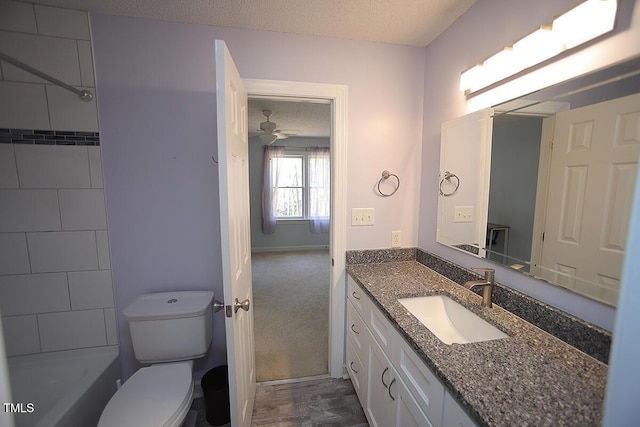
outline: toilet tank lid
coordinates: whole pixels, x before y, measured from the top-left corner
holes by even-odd
[[[203,315],[206,311],[211,309],[211,305],[214,294],[212,291],[183,291],[181,292],[166,292],[146,294],[140,295],[129,304],[123,311],[123,315],[129,320],[156,320],[180,318],[195,317]]]

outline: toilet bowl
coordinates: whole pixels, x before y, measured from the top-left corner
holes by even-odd
[[[193,398],[192,365],[190,361],[155,365],[139,369],[117,392],[108,403],[103,412],[97,427],[180,427],[188,412]]]
[[[123,312],[129,323],[134,352],[137,360],[152,365],[139,369],[120,387],[105,407],[99,420],[98,427],[180,427],[189,411],[193,398],[192,360],[205,355],[212,340],[211,309],[213,291],[186,291],[184,292],[167,292],[142,295],[133,301]]]

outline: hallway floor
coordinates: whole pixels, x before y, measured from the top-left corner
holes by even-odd
[[[252,427],[310,427],[315,426],[356,427],[368,427],[365,415],[361,407],[350,380],[325,378],[282,384],[264,385],[258,384],[253,415]],[[205,417],[203,398],[194,402],[194,408],[199,408],[197,427],[208,427]]]

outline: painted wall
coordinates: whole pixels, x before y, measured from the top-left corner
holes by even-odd
[[[251,137],[249,144],[249,165],[251,220],[251,245],[253,251],[288,250],[296,250],[328,248],[329,242],[329,233],[311,233],[309,226],[309,222],[304,220],[278,221],[275,233],[268,235],[262,234],[262,190],[263,168],[263,144],[258,137]],[[301,147],[330,147],[330,142],[328,138],[315,138],[291,137],[284,140],[278,140],[272,145],[279,145]],[[297,152],[288,151],[289,155]]]
[[[376,209],[376,226],[349,228],[346,236],[348,249],[390,247],[391,230],[402,230],[405,247],[417,244],[418,181],[420,168],[424,69],[424,49],[355,41],[97,15],[91,15],[91,22],[94,45],[107,203],[107,216],[110,228],[116,307],[118,313],[136,296],[145,292],[175,289],[210,289],[222,296],[217,168],[210,157],[217,156],[215,118],[214,39],[225,40],[242,76],[252,78],[327,83],[348,85],[348,207],[372,207]],[[225,360],[224,327],[221,313],[214,317],[214,345],[207,358],[195,364],[200,371]],[[383,169],[398,173],[403,183],[395,197],[381,198],[373,191]],[[126,323],[119,317],[121,351],[125,378],[135,369]]]
[[[8,356],[117,344],[108,237],[105,209],[96,101],[82,102],[79,97],[4,62],[0,62],[0,300],[6,352]],[[88,17],[86,13],[23,3],[1,1],[0,6],[0,51],[72,85],[94,91],[94,78]]]
[[[619,19],[614,33],[571,54],[566,54],[528,74],[468,99],[459,91],[459,78],[461,72],[516,40],[574,5],[574,0],[544,0],[524,8],[520,2],[507,2],[496,0],[480,0],[426,48],[425,92],[419,237],[419,246],[467,267],[496,267],[497,280],[534,297],[610,330],[613,326],[615,310],[609,307],[511,271],[435,243],[437,210],[436,208],[440,143],[440,124],[451,119],[498,103],[565,79],[575,74],[581,74],[640,54],[640,9],[633,0],[620,0]]]

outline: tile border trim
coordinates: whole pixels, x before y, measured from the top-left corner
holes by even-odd
[[[77,131],[47,130],[22,129],[8,128],[0,128],[0,143],[15,144],[48,145],[71,146],[100,146],[100,137],[99,132]]]

